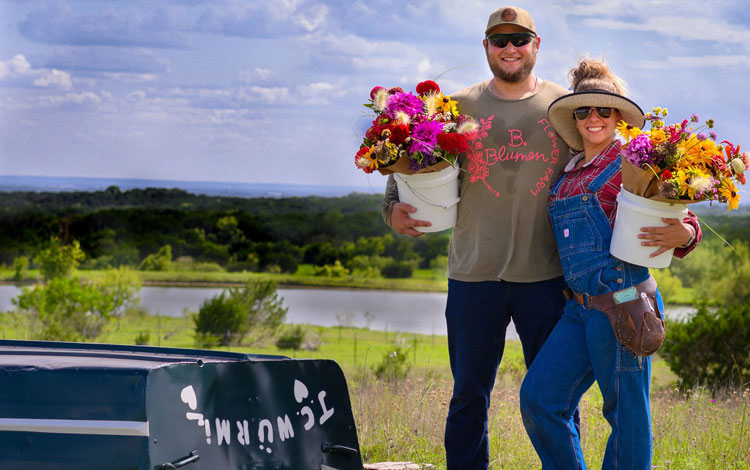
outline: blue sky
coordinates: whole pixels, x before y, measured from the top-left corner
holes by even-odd
[[[353,157],[368,122],[361,105],[374,85],[413,89],[420,80],[437,78],[444,92],[451,92],[490,77],[481,42],[488,15],[503,4],[485,1],[425,0],[242,0],[0,0],[0,174],[105,177],[368,186],[380,191],[386,178],[378,174],[366,175],[354,167]],[[718,136],[750,148],[747,120],[750,98],[746,83],[750,70],[750,11],[741,0],[678,1],[674,0],[586,1],[516,1],[533,14],[542,41],[536,68],[539,77],[567,85],[567,72],[580,56],[604,57],[630,87],[630,96],[645,108],[667,106],[671,123],[695,113],[716,119]]]

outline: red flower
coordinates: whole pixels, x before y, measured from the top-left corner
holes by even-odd
[[[672,177],[672,173],[668,170],[664,170],[661,175],[662,182],[663,181],[673,178]]]
[[[388,90],[388,94],[391,95],[398,93],[402,93],[404,91],[401,87],[395,86],[397,87],[393,87]]]
[[[438,84],[431,80],[427,80],[422,82],[417,85],[416,90],[419,95],[423,95],[432,92],[437,93],[441,92]]]
[[[437,143],[442,149],[451,154],[460,154],[466,152],[468,149],[468,144],[467,140],[463,135],[455,133],[441,133],[437,135]]]
[[[373,121],[373,125],[366,131],[365,138],[374,143],[381,140],[383,130],[389,129],[389,125],[380,123],[377,119]]]
[[[395,145],[398,146],[404,143],[407,137],[409,137],[409,126],[401,124],[394,126],[391,130],[391,135],[389,139],[390,142]]]
[[[384,87],[380,86],[375,86],[371,91],[369,96],[373,101],[375,98],[376,93],[380,90],[386,90]]]
[[[366,154],[370,150],[367,146],[362,146],[355,155],[355,162],[356,166],[360,168],[367,173],[372,173],[375,169],[369,166],[360,166],[360,158]]]

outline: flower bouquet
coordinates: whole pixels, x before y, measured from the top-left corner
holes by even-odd
[[[749,163],[748,153],[740,153],[740,147],[726,140],[717,145],[717,134],[711,130],[707,135],[701,131],[713,128],[714,122],[710,118],[700,129],[693,129],[690,124],[699,122],[698,116],[694,114],[680,123],[665,125],[662,119],[668,112],[666,108],[653,108],[653,113],[647,114],[646,118],[650,123],[650,129],[644,132],[621,121],[616,129],[627,141],[623,149],[623,164],[622,171],[623,187],[631,193],[650,199],[670,203],[680,202],[684,204],[705,201],[715,201],[728,204],[728,210],[737,209],[740,198],[735,183],[746,184],[745,172]]]
[[[716,201],[728,204],[728,210],[736,209],[740,198],[734,182],[745,184],[745,171],[748,166],[748,154],[740,152],[740,147],[726,140],[717,145],[717,134],[711,130],[707,135],[701,131],[713,128],[714,122],[710,119],[705,122],[705,126],[693,130],[692,125],[700,120],[695,114],[680,123],[665,125],[663,119],[668,113],[667,108],[653,108],[652,112],[645,116],[650,123],[650,130],[641,130],[621,121],[617,124],[617,132],[626,139],[622,154],[622,190],[618,196],[618,208],[610,248],[610,252],[613,256],[636,265],[661,268],[669,266],[673,253],[673,249],[651,258],[654,248],[640,245],[638,235],[641,227],[664,225],[661,217],[682,219],[688,213],[685,204],[706,201]]]
[[[479,127],[473,119],[458,112],[457,102],[442,94],[438,85],[433,81],[423,81],[416,86],[416,94],[404,92],[399,86],[389,89],[379,86],[372,89],[369,102],[365,106],[375,112],[376,116],[366,134],[355,157],[355,164],[368,174],[376,170],[383,174],[393,174],[398,188],[399,200],[417,208],[414,218],[431,221],[431,227],[417,227],[419,231],[432,232],[446,229],[454,225],[457,217],[458,189],[458,157],[468,150],[468,139],[476,135]]]
[[[478,127],[474,119],[458,113],[457,102],[442,94],[437,83],[428,80],[417,84],[416,95],[399,87],[387,89],[380,86],[374,87],[370,93],[370,102],[363,105],[375,112],[376,116],[366,134],[355,158],[355,165],[367,173],[377,170],[384,174],[396,173],[409,174],[430,172],[454,165],[459,155],[468,150],[468,138],[476,134]]]

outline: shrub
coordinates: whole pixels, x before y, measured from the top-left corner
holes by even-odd
[[[348,276],[349,272],[337,259],[333,265],[315,266],[314,269],[314,276],[337,277],[343,277]]]
[[[13,280],[19,281],[23,279],[25,271],[28,267],[29,263],[29,259],[24,256],[19,256],[14,259],[13,263],[14,275]]]
[[[679,378],[683,388],[690,388],[696,385],[705,385],[718,388],[726,386],[747,384],[750,379],[750,304],[742,303],[723,307],[714,312],[709,311],[705,304],[701,305],[694,316],[683,322],[667,321],[667,337],[659,353]]]
[[[409,366],[407,363],[407,356],[405,351],[400,346],[396,346],[394,350],[388,351],[383,357],[382,362],[373,368],[373,372],[378,379],[390,381],[401,380],[405,378],[409,370]]]
[[[277,348],[284,350],[289,349],[296,351],[300,349],[304,341],[306,334],[306,329],[299,325],[297,325],[287,329],[284,333],[280,335],[275,344],[276,344]]]
[[[36,254],[34,261],[39,267],[45,281],[60,277],[67,277],[71,276],[85,256],[78,241],[73,241],[71,244],[65,245],[57,238],[53,237],[45,248]]]
[[[196,341],[199,346],[205,346],[239,344],[251,331],[255,333],[256,338],[274,332],[284,321],[287,309],[282,306],[282,300],[277,296],[275,283],[268,281],[250,281],[245,287],[225,289],[219,294],[205,301],[194,319],[196,336]]]
[[[408,262],[393,261],[382,268],[381,272],[384,277],[389,278],[408,278],[412,277],[414,267],[412,262]]]
[[[149,330],[143,330],[138,332],[136,336],[134,341],[136,345],[148,345],[149,343],[150,338],[150,334]]]
[[[172,262],[172,250],[171,245],[166,244],[160,248],[157,253],[148,255],[141,263],[138,269],[145,271],[166,271],[170,270]]]

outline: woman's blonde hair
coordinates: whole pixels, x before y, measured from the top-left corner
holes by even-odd
[[[571,82],[571,88],[575,92],[598,89],[607,91],[625,96],[627,89],[625,82],[611,71],[607,64],[601,60],[584,58],[579,60],[578,66],[570,70],[569,75]]]

